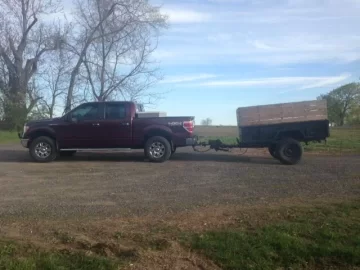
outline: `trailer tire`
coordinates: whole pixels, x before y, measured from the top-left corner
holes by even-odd
[[[277,150],[277,144],[271,144],[268,148],[268,150],[271,156],[276,159],[279,159],[279,157],[276,150]]]
[[[146,141],[145,145],[144,150],[145,155],[150,161],[159,163],[164,162],[170,158],[172,152],[171,149],[171,145],[169,141],[165,138],[160,136],[153,136],[155,137],[151,137]]]
[[[303,152],[303,148],[299,141],[296,140],[291,138],[286,138],[279,142],[276,151],[276,153],[280,162],[286,165],[294,165],[300,162]]]

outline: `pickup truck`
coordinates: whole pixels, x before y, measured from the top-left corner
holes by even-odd
[[[163,162],[169,159],[178,147],[182,147],[194,144],[193,130],[194,128],[194,117],[189,116],[177,117],[161,117],[139,118],[136,109],[136,104],[132,102],[117,102],[93,102],[85,103],[80,105],[61,117],[57,118],[33,121],[27,122],[24,126],[23,134],[19,134],[22,146],[28,148],[31,157],[38,162],[50,162],[59,156],[70,156],[74,154],[79,150],[120,149],[144,149],[145,156],[151,161],[156,162]]]

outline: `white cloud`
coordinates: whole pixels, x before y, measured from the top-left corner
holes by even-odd
[[[338,63],[346,63],[360,60],[360,39],[354,33],[354,25],[360,24],[360,6],[355,4],[358,0],[343,0],[344,4],[338,6],[338,0],[295,0],[269,1],[261,0],[257,1],[245,0],[208,0],[207,2],[187,1],[164,7],[164,11],[169,13],[171,23],[182,23],[169,30],[168,35],[161,40],[159,49],[168,52],[164,57],[160,57],[164,64],[175,65],[179,64],[183,65],[208,64],[216,63],[221,64],[228,64],[245,63],[267,65],[330,63],[334,65]],[[208,2],[219,2],[218,6]],[[184,23],[188,28],[184,29]]]
[[[169,16],[169,22],[172,23],[198,23],[205,22],[210,20],[211,16],[210,14],[197,11],[188,9],[170,8],[164,8],[161,12]]]
[[[160,83],[179,83],[190,82],[200,80],[211,79],[219,76],[215,75],[216,74],[208,74],[204,73],[202,74],[195,74],[179,76],[168,76]]]
[[[334,76],[312,77],[307,76],[295,77],[279,77],[261,78],[241,80],[225,80],[209,81],[197,84],[198,86],[217,87],[245,87],[264,86],[268,87],[283,86],[299,86],[302,90],[306,89],[322,87],[330,86],[340,82],[342,82],[350,78],[351,74],[340,74],[342,75]]]
[[[316,88],[325,87],[335,85],[340,83],[351,77],[351,75],[349,74],[344,74],[339,76],[333,77],[323,78],[323,79],[308,85],[306,85],[300,88],[301,90],[305,89],[309,89]]]

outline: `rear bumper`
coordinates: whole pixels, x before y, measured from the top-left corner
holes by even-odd
[[[28,145],[29,139],[25,139],[23,138],[23,134],[19,133],[18,132],[18,136],[20,140],[21,145],[25,148],[28,148]]]
[[[196,139],[192,137],[190,138],[186,138],[186,146],[191,146],[195,145],[197,141],[196,140]]]

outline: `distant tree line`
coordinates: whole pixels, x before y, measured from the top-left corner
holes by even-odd
[[[352,125],[356,124],[360,124],[360,83],[353,82],[341,86],[333,90],[326,94],[321,95],[316,99],[322,100],[326,100],[328,108],[328,118],[331,123],[337,126],[342,126],[346,124]]]
[[[130,100],[145,103],[152,103],[158,96],[150,91],[151,87],[160,77],[152,55],[157,46],[157,39],[166,25],[167,18],[160,11],[159,7],[154,6],[146,0],[76,0],[71,13],[64,13],[60,0],[0,0],[0,121],[7,123],[10,128],[21,127],[28,118],[53,117],[56,112],[66,112],[79,103],[92,100],[99,101],[117,99]],[[55,14],[59,19],[53,19]]]

